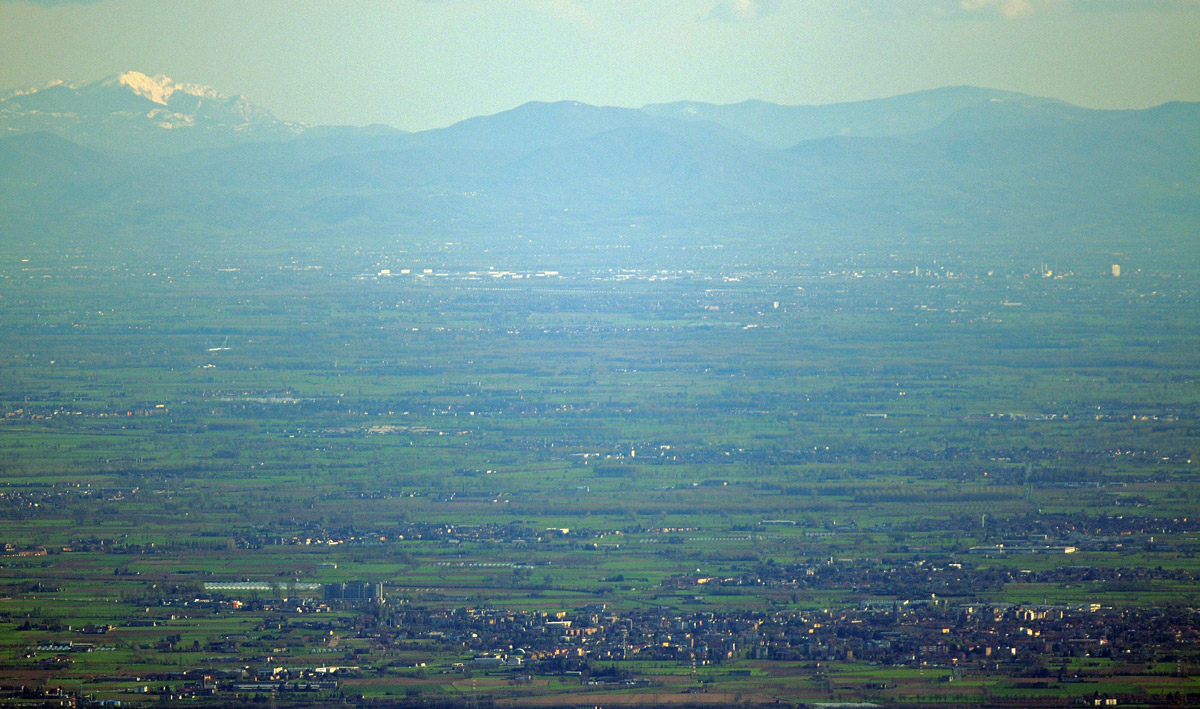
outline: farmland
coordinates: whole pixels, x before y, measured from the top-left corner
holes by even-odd
[[[719,240],[686,243],[665,237],[600,254],[597,244],[506,246],[479,241],[374,238],[354,247],[310,240],[107,251],[49,238],[0,257],[0,562],[0,691],[13,701],[115,700],[134,704],[187,695],[200,704],[271,696],[278,704],[344,701],[376,706],[730,705],[823,702],[1055,705],[1080,699],[1163,705],[1200,702],[1200,515],[1197,511],[1200,421],[1200,309],[1195,258],[1185,246],[1135,253],[982,256],[983,248],[864,250],[852,256]]]

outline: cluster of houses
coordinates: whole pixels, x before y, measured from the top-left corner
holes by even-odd
[[[746,661],[799,663],[815,670],[829,662],[863,662],[891,666],[933,667],[1034,677],[1058,677],[1059,681],[1080,681],[1070,669],[1080,657],[1106,658],[1131,665],[1180,661],[1200,651],[1200,617],[1184,608],[1115,609],[1098,605],[951,603],[938,599],[865,601],[858,607],[840,610],[763,612],[751,610],[673,614],[650,610],[615,613],[602,604],[560,613],[477,608],[439,610],[408,608],[392,612],[386,623],[350,629],[347,618],[335,615],[302,623],[305,629],[321,626],[359,640],[348,653],[365,668],[264,668],[186,673],[192,695],[228,692],[256,694],[337,690],[336,674],[368,672],[374,660],[397,650],[422,648],[434,657],[458,656],[460,660],[441,664],[445,672],[502,672],[525,677],[543,674],[574,675],[583,683],[598,682],[604,667],[619,667],[622,661],[674,662],[694,667]]]
[[[976,598],[987,592],[999,593],[1007,584],[1070,584],[1103,583],[1112,588],[1150,582],[1173,581],[1190,583],[1200,581],[1200,570],[1176,568],[1075,565],[1033,569],[979,565],[966,561],[954,561],[931,554],[921,556],[906,564],[885,564],[869,559],[832,559],[785,564],[760,564],[739,574],[715,575],[696,573],[675,575],[663,580],[663,588],[670,590],[712,591],[724,587],[759,586],[793,593],[836,590],[873,596],[923,598]]]
[[[650,610],[616,614],[599,605],[572,613],[521,612],[495,609],[406,610],[395,613],[388,626],[360,630],[385,648],[413,645],[470,654],[469,666],[480,668],[526,667],[535,673],[585,669],[592,661],[652,660],[715,665],[744,659],[797,662],[863,661],[889,665],[998,668],[1003,665],[1016,674],[1066,663],[1070,657],[1106,657],[1134,663],[1173,661],[1200,650],[1200,618],[1184,609],[1115,609],[1092,604],[1077,606],[1055,605],[952,604],[936,599],[866,602],[856,608],[837,611],[764,613],[753,611],[698,612],[685,615],[668,615]]]

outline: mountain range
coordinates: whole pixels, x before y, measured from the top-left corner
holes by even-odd
[[[199,233],[473,234],[514,233],[595,235],[636,225],[648,232],[721,232],[768,240],[873,236],[882,243],[893,237],[1004,242],[1042,238],[1051,245],[1125,247],[1153,233],[1194,234],[1200,215],[1200,104],[1172,103],[1145,110],[1098,111],[1050,99],[973,87],[951,87],[877,100],[822,106],[782,106],[756,101],[727,105],[686,102],[630,108],[535,102],[434,130],[411,133],[385,127],[314,127],[280,120],[245,99],[163,77],[129,72],[90,84],[62,84],[0,93],[0,219],[7,234],[160,233],[183,229]]]
[[[111,150],[151,153],[173,153],[240,142],[290,138],[304,131],[304,125],[279,121],[268,111],[239,96],[226,96],[208,87],[178,82],[162,75],[148,76],[138,72],[126,72],[89,84],[55,81],[43,86],[0,92],[0,136],[45,131],[87,147]]]

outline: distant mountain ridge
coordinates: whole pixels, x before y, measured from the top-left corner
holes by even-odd
[[[448,127],[415,133],[407,145],[446,145],[453,140],[457,148],[469,148],[487,140],[489,149],[501,148],[500,135],[516,150],[592,135],[599,131],[639,125],[675,134],[724,131],[723,140],[751,142],[774,148],[790,147],[804,141],[832,137],[884,137],[914,134],[937,127],[960,110],[991,104],[1028,108],[1084,111],[1060,101],[977,87],[959,86],[849,103],[790,107],[756,100],[726,105],[687,101],[647,105],[639,109],[589,105],[572,101],[532,102],[495,114],[467,119]],[[285,140],[306,135],[324,137],[393,139],[406,133],[385,127],[362,128],[319,126],[283,121],[241,96],[227,96],[208,86],[176,81],[163,75],[128,71],[89,83],[56,80],[40,86],[0,91],[0,136],[45,131],[90,148],[147,153],[176,153],[254,142]],[[566,133],[554,135],[560,125]]]
[[[739,132],[756,141],[778,148],[790,147],[803,141],[833,137],[883,137],[913,134],[934,128],[958,111],[991,103],[1042,106],[1070,106],[1057,100],[1033,97],[1017,93],[966,86],[958,86],[923,91],[893,97],[827,105],[787,106],[753,100],[731,105],[719,105],[696,102],[682,102],[648,105],[643,110],[653,115],[699,121],[709,121]]]
[[[954,87],[850,104],[791,107],[755,102],[725,106],[697,103],[662,104],[633,109],[570,102],[531,102],[507,111],[413,134],[385,127],[312,127],[280,121],[244,99],[162,77],[128,73],[86,85],[57,84],[0,98],[0,222],[12,234],[28,232],[138,232],[169,234],[182,226],[233,234],[310,233],[582,234],[595,239],[615,231],[735,233],[747,238],[855,235],[1005,242],[1045,234],[1049,244],[1067,249],[1108,241],[1128,245],[1149,230],[1200,234],[1200,104],[1176,103],[1145,110],[1098,111],[1048,99],[972,87]]]
[[[54,81],[42,86],[0,92],[0,136],[36,132],[48,132],[87,147],[145,153],[171,153],[257,140],[276,140],[294,137],[305,130],[307,126],[278,120],[269,111],[254,104],[242,96],[226,96],[209,87],[175,81],[161,74],[149,76],[133,70],[88,83]]]

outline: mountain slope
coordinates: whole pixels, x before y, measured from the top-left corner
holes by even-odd
[[[90,182],[113,173],[119,164],[114,159],[48,133],[43,132],[0,137],[0,180],[12,183],[24,183],[43,187],[49,184]]]
[[[1044,106],[1069,106],[1058,101],[1031,97],[1016,93],[971,87],[949,87],[893,97],[847,103],[811,106],[783,106],[760,101],[750,101],[729,105],[718,105],[695,102],[683,102],[647,105],[643,110],[651,115],[715,123],[767,145],[780,148],[792,146],[803,141],[832,137],[885,137],[911,134],[934,128],[962,109],[989,103]]]
[[[599,239],[635,224],[648,232],[737,234],[745,245],[780,238],[918,238],[957,244],[1037,239],[1044,248],[1090,248],[1102,243],[1130,246],[1152,231],[1196,234],[1200,216],[1200,104],[1170,104],[1143,111],[1093,111],[1046,99],[962,88],[831,107],[714,106],[709,118],[571,103],[532,103],[437,130],[411,134],[384,128],[309,130],[289,140],[278,140],[288,124],[273,123],[206,89],[147,77],[148,85],[129,80],[74,87],[64,84],[6,98],[0,124],[18,113],[85,136],[120,122],[129,141],[157,129],[157,140],[177,140],[154,154],[92,150],[46,132],[0,139],[0,200],[8,239],[26,233],[145,235],[168,240],[179,231],[224,233],[236,240],[273,234],[318,234],[352,240],[367,235],[441,234],[486,240],[503,233]],[[192,128],[165,128],[144,122],[166,111],[195,118]],[[213,137],[203,150],[185,151],[197,135]],[[819,136],[790,143],[798,134]]]
[[[88,84],[55,83],[49,86],[12,92],[0,100],[0,135],[36,132],[48,132],[87,147],[143,153],[178,153],[196,149],[253,141],[291,138],[303,131],[304,126],[283,122],[241,96],[225,96],[208,87],[176,82],[162,75],[147,76],[138,72],[128,72]]]
[[[627,128],[649,129],[685,139],[744,143],[748,141],[738,133],[712,123],[656,116],[641,110],[606,106],[594,106],[572,101],[551,102],[531,102],[497,114],[468,119],[445,128],[428,131],[414,135],[414,144],[428,146],[452,146],[458,149],[479,149],[509,155],[523,155],[533,151],[615,130]]]

